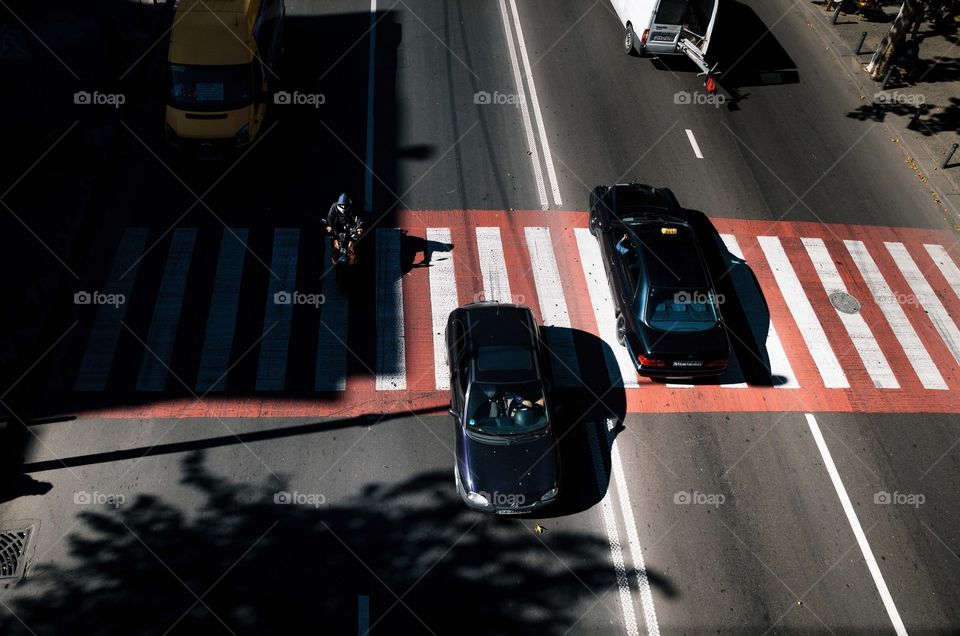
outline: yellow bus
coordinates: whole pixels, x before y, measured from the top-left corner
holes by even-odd
[[[181,0],[175,13],[169,48],[167,73],[166,138],[173,146],[202,155],[221,155],[251,143],[261,130],[275,77],[273,69],[280,57],[284,13],[284,0]]]

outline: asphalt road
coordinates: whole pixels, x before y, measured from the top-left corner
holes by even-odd
[[[16,441],[23,445],[23,475],[0,502],[0,520],[39,523],[29,577],[2,597],[8,633],[122,633],[307,631],[393,633],[890,633],[898,616],[908,633],[955,633],[960,627],[960,536],[957,532],[960,428],[955,414],[817,412],[812,423],[801,408],[760,412],[631,413],[622,388],[609,385],[591,365],[562,426],[565,497],[556,511],[535,519],[491,518],[465,511],[453,490],[451,425],[442,408],[412,401],[385,413],[361,391],[342,416],[310,417],[313,387],[307,374],[288,375],[288,390],[272,400],[304,400],[301,416],[271,416],[258,391],[227,391],[226,399],[250,403],[251,417],[225,417],[212,405],[205,417],[180,419],[151,414],[152,393],[113,391],[75,396],[68,388],[86,343],[79,336],[94,314],[74,316],[65,298],[63,319],[49,340],[68,334],[31,374],[16,408],[23,417],[67,413],[70,419],[34,422]],[[158,245],[142,261],[138,280],[154,280],[164,268],[174,226],[198,229],[196,258],[213,263],[223,227],[249,227],[253,262],[243,276],[236,350],[257,350],[265,322],[259,304],[270,281],[271,230],[299,227],[305,247],[320,228],[316,215],[342,190],[373,193],[369,212],[388,228],[404,210],[448,210],[451,225],[465,223],[472,210],[501,210],[503,239],[521,241],[526,223],[513,210],[583,210],[593,185],[628,180],[671,186],[682,204],[714,218],[948,229],[946,220],[883,127],[843,116],[861,103],[796,5],[784,0],[720,5],[735,26],[713,44],[738,98],[733,108],[696,103],[704,88],[692,67],[624,56],[620,47],[621,28],[609,4],[565,0],[442,2],[380,0],[372,19],[368,1],[317,3],[288,0],[287,60],[279,74],[284,88],[326,94],[322,111],[276,108],[275,127],[223,177],[227,165],[181,162],[163,150],[156,95],[135,112],[72,264],[84,285],[104,282],[125,228],[149,227]],[[207,309],[206,281],[191,279],[173,370],[195,368]],[[111,387],[136,374],[153,305],[132,305],[110,377]],[[350,333],[347,375],[369,383],[378,359],[371,332]],[[374,290],[358,289],[350,299],[351,315],[376,315]],[[164,398],[198,399],[189,375],[170,380]],[[235,354],[231,382],[257,376],[255,360]],[[320,280],[323,258],[305,250],[300,279]],[[304,313],[292,324],[293,334],[317,333],[318,322]],[[309,350],[291,352],[291,370],[314,369]],[[368,30],[374,22],[377,53],[370,64]],[[140,417],[103,414],[111,409],[143,409]],[[373,68],[375,99],[368,104],[367,85]]]

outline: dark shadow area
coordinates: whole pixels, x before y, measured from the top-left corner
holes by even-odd
[[[960,97],[951,97],[948,104],[942,107],[932,104],[926,105],[912,130],[926,136],[932,136],[942,132],[955,132],[960,130]],[[902,103],[876,103],[861,106],[854,110],[847,113],[847,117],[860,121],[883,122],[888,115],[913,118],[917,112],[916,104]]]
[[[548,528],[541,536],[516,519],[490,517],[470,512],[460,504],[449,473],[421,473],[399,484],[370,483],[348,499],[295,491],[285,483],[240,484],[210,472],[200,451],[183,459],[181,483],[195,494],[201,515],[149,494],[139,495],[116,508],[105,507],[80,513],[81,524],[64,538],[74,565],[42,564],[27,572],[27,580],[45,591],[33,597],[8,597],[5,603],[16,617],[4,616],[4,634],[233,634],[296,633],[355,634],[361,617],[361,597],[367,600],[370,633],[411,634],[564,634],[615,580],[606,537]],[[661,590],[673,590],[665,575],[649,568],[650,581]]]
[[[402,274],[407,274],[411,269],[429,267],[436,260],[446,260],[451,258],[451,252],[454,247],[453,243],[446,243],[429,240],[423,237],[411,235],[404,229],[401,233],[401,239],[400,253]]]
[[[739,364],[739,373],[732,370],[720,378],[719,383],[745,382],[754,386],[776,386],[786,382],[786,378],[770,374],[770,361],[766,346],[766,339],[770,326],[770,312],[761,288],[752,271],[745,261],[730,253],[716,229],[705,214],[695,210],[687,210],[687,215],[697,235],[718,294],[723,296],[721,311],[733,351]]]

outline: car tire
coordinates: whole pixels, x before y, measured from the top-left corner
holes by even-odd
[[[591,235],[596,238],[598,237],[598,231],[596,225],[597,222],[595,217],[591,216],[588,225],[588,229]]]
[[[638,54],[636,47],[636,36],[631,24],[628,24],[625,30],[622,42],[624,53],[630,56],[636,57]]]
[[[626,330],[625,319],[623,315],[618,313],[616,320],[616,332],[617,342],[622,346],[626,347]]]

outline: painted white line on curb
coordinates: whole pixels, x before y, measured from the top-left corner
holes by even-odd
[[[698,159],[703,159],[704,157],[695,138],[693,131],[690,129],[685,129],[688,139],[694,151],[695,155]]]
[[[898,636],[906,636],[907,632],[892,598],[883,578],[876,560],[858,519],[856,513],[843,484],[816,420],[812,414],[805,414],[806,420],[823,459],[830,477],[852,529],[892,624]]]

